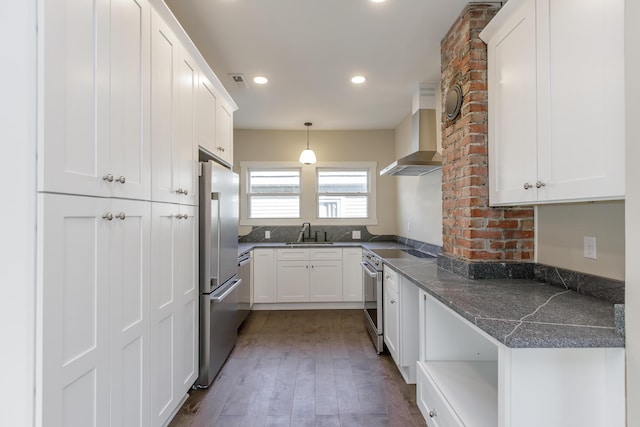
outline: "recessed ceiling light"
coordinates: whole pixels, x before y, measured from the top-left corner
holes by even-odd
[[[384,2],[386,0],[370,0],[371,2],[378,3]]]
[[[268,81],[268,79],[266,77],[262,76],[257,76],[253,78],[254,83],[262,85],[262,84],[266,84]]]
[[[355,76],[351,78],[351,82],[355,84],[361,84],[365,82],[366,80],[367,79],[363,76]]]

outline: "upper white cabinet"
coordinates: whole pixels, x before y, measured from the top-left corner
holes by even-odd
[[[481,34],[488,45],[489,137],[489,174],[490,204],[505,205],[615,199],[624,198],[624,101],[623,44],[624,0],[510,0],[498,13]]]
[[[208,78],[201,72],[199,80],[198,94],[197,125],[197,133],[199,146],[204,149],[212,155],[217,153],[216,148],[216,115],[218,102],[215,89]]]
[[[39,78],[40,86],[39,99],[40,107],[38,160],[39,166],[38,190],[47,192],[118,197],[148,200],[150,196],[149,71],[149,34],[150,8],[147,0],[126,0],[115,2],[100,0],[88,1],[64,0],[59,2],[43,2],[39,35],[40,57]]]
[[[218,102],[216,110],[216,150],[213,154],[220,158],[225,163],[229,165],[233,165],[233,110],[224,104]]]
[[[199,77],[195,62],[183,48],[171,29],[154,10],[152,14],[151,35],[152,66],[151,77],[151,118],[152,200],[157,201],[190,204],[197,204],[197,145],[195,141],[195,100]]]

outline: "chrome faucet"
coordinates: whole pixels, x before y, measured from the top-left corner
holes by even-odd
[[[311,239],[311,227],[310,223],[307,222],[303,223],[297,239],[297,242],[302,242],[307,239],[304,238],[304,233],[307,229],[309,230],[308,237],[309,235],[309,239]]]

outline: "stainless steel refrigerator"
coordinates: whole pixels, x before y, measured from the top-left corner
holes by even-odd
[[[200,277],[200,365],[199,376],[196,384],[200,387],[208,387],[212,382],[229,355],[237,340],[238,292],[241,281],[238,277],[238,250],[239,178],[236,173],[212,161],[200,162],[199,203],[200,225],[199,249]]]

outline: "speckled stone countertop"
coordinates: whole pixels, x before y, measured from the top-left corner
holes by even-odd
[[[599,347],[625,347],[624,337],[615,331],[614,314],[614,304],[600,299],[532,280],[516,279],[492,279],[470,280],[437,267],[435,259],[384,259],[385,263],[467,320],[506,346],[512,348],[576,348]]]
[[[316,244],[318,243],[300,244],[293,245],[282,242],[265,242],[243,243],[238,243],[238,256],[256,248],[269,248],[280,249],[296,247],[301,248],[310,248],[314,247],[319,248],[344,247],[364,247],[369,249],[388,248],[409,248],[409,246],[399,243],[391,241],[370,242],[372,241],[363,242],[354,241],[352,242],[347,241],[343,242],[333,242],[329,244]]]
[[[397,259],[385,258],[385,263],[458,314],[506,346],[512,348],[578,348],[601,347],[625,347],[624,336],[616,331],[613,303],[551,285],[532,280],[518,279],[468,279],[437,267],[435,258]],[[360,246],[368,249],[389,248],[409,248],[403,244],[395,242],[336,242],[328,247],[349,247]],[[284,243],[241,243],[238,250],[240,255],[256,247],[285,248],[292,247]]]

